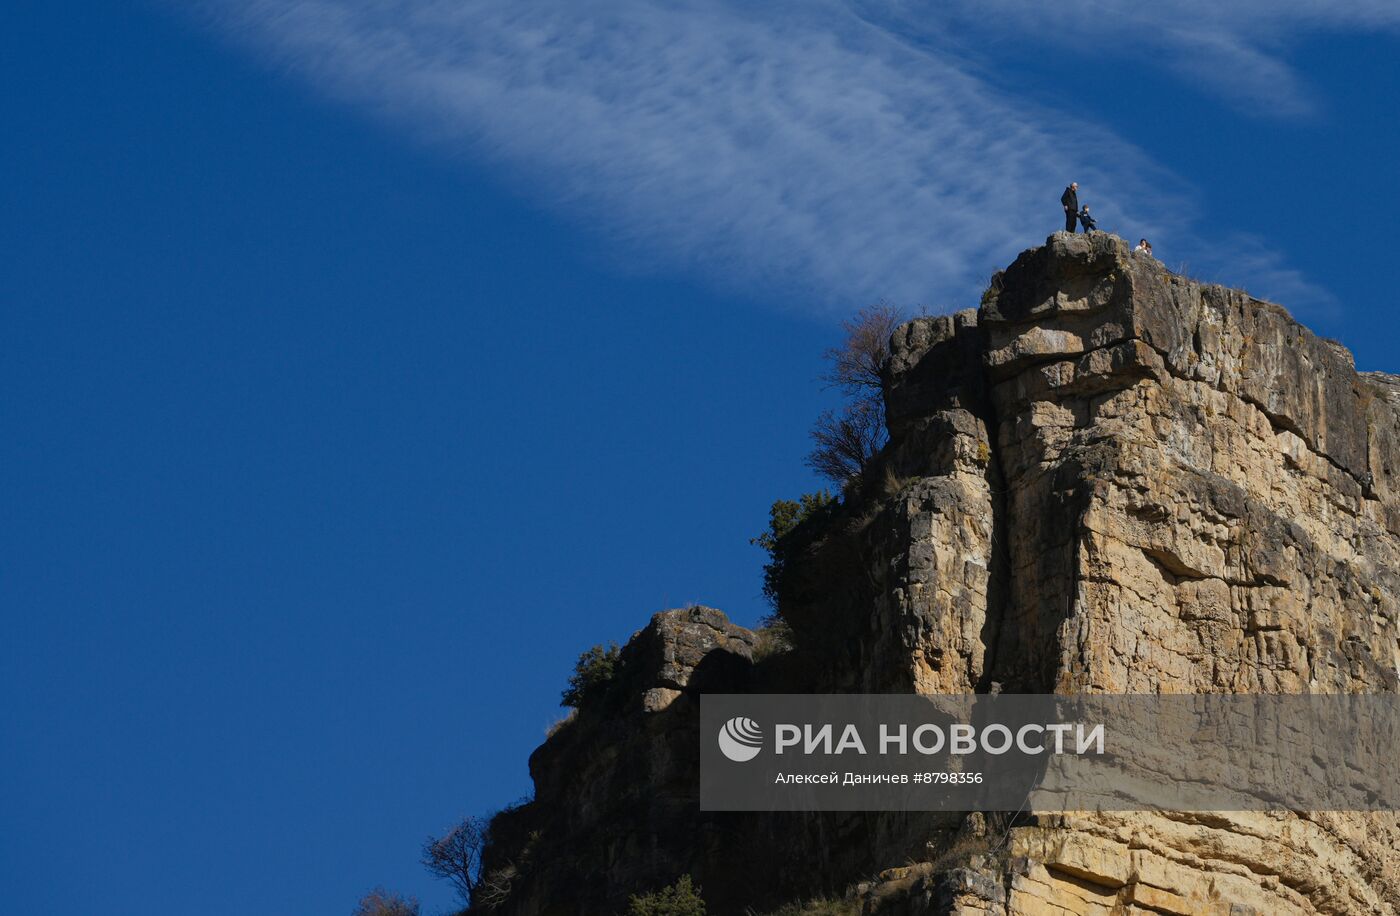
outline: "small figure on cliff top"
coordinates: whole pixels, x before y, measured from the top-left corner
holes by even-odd
[[[1085,233],[1096,230],[1096,222],[1090,214],[1088,205],[1086,203],[1078,214],[1078,219]]]
[[[1133,250],[1133,254],[1144,254],[1150,257],[1152,256],[1152,247],[1150,243],[1147,239],[1143,238]]]
[[[1062,195],[1061,201],[1066,219],[1066,231],[1071,233],[1075,232],[1078,209],[1077,182],[1071,182]]]

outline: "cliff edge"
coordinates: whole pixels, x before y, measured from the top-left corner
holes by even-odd
[[[626,645],[610,689],[557,730],[531,758],[535,799],[496,817],[481,871],[495,883],[473,912],[552,914],[619,913],[632,895],[692,874],[714,914],[763,912],[800,898],[830,896],[849,913],[948,914],[1371,914],[1400,912],[1400,817],[1390,813],[1021,813],[1016,816],[921,813],[725,814],[697,810],[697,696],[713,692],[1395,693],[1400,687],[1400,378],[1356,371],[1349,352],[1302,327],[1277,305],[1173,274],[1109,234],[1056,234],[995,276],[978,309],[906,323],[894,333],[884,386],[890,441],[864,479],[789,561],[781,599],[793,646],[777,648],[708,607],[661,612]]]

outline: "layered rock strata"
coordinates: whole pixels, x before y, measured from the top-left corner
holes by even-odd
[[[621,676],[607,699],[558,731],[532,758],[536,800],[502,818],[485,867],[515,869],[497,911],[520,914],[612,913],[624,907],[627,894],[694,874],[716,913],[738,913],[813,894],[844,896],[855,913],[1211,913],[1400,913],[1400,819],[1389,813],[1058,814],[1027,811],[1014,818],[915,814],[703,815],[696,804],[696,697],[702,692],[1396,693],[1400,686],[1400,379],[1356,370],[1345,348],[1315,336],[1275,304],[1178,276],[1108,234],[1057,234],[996,275],[978,310],[909,322],[894,334],[885,390],[890,442],[862,483],[788,571],[782,612],[793,628],[794,650],[766,652],[760,638],[707,608],[661,613],[626,646]]]

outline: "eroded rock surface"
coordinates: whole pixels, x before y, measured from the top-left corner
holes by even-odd
[[[661,614],[628,645],[616,697],[562,729],[531,758],[537,799],[504,823],[490,862],[528,861],[500,913],[614,913],[627,894],[693,873],[720,914],[803,895],[844,892],[868,913],[1073,913],[1368,914],[1400,912],[1400,821],[1393,814],[1024,814],[1014,820],[923,815],[703,816],[695,804],[695,696],[703,690],[1140,693],[1396,692],[1400,687],[1400,378],[1356,371],[1348,351],[1309,332],[1277,305],[1173,275],[1110,234],[1060,235],[1022,255],[992,282],[979,310],[913,321],[895,332],[885,390],[891,441],[863,488],[851,495],[828,533],[792,566],[794,651],[760,659],[758,638],[707,608]],[[512,822],[534,830],[533,852],[508,838]]]

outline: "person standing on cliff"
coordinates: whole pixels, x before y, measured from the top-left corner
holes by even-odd
[[[1071,182],[1062,195],[1061,200],[1066,219],[1065,231],[1072,233],[1076,231],[1076,221],[1078,217],[1079,207],[1077,192],[1077,182]]]

